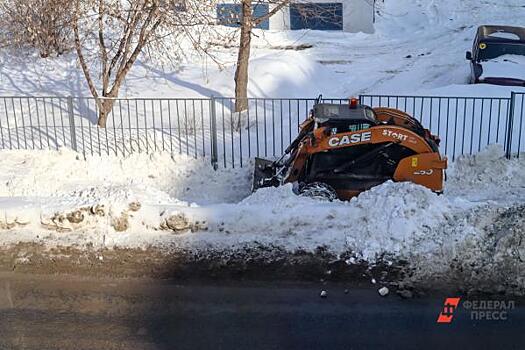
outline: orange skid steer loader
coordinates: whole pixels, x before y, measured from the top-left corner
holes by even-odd
[[[372,108],[359,104],[357,99],[351,99],[348,104],[336,104],[316,103],[310,113],[310,117],[301,124],[299,134],[287,149],[282,157],[275,161],[256,158],[253,185],[253,190],[263,187],[279,186],[288,183],[293,183],[295,192],[300,195],[331,200],[338,199],[347,200],[370,188],[388,180],[399,181],[410,181],[424,186],[438,193],[443,191],[444,171],[447,167],[447,159],[439,154],[439,138],[423,127],[416,119],[401,111],[389,108]]]

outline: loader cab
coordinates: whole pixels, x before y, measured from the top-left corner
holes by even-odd
[[[312,111],[317,127],[328,127],[331,131],[332,134],[357,131],[367,129],[378,124],[373,109],[367,106],[356,104],[335,104],[319,103],[314,106]]]
[[[370,188],[392,178],[400,160],[415,153],[411,150],[395,144],[387,148],[374,144],[363,144],[329,151],[316,153],[308,158],[303,176],[299,181],[306,183],[322,182],[335,189],[340,197],[347,197],[348,193],[357,193]],[[381,124],[372,108],[356,103],[350,104],[316,104],[313,109],[313,117],[318,127],[326,127],[330,129],[332,134],[359,131]],[[352,163],[350,168],[340,172],[334,171]]]

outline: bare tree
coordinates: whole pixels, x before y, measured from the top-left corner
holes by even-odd
[[[236,112],[242,112],[248,108],[248,101],[249,61],[251,53],[251,41],[253,33],[253,29],[265,22],[288,6],[292,3],[295,5],[295,11],[305,22],[312,21],[333,21],[335,16],[335,8],[330,4],[321,4],[305,3],[301,4],[299,0],[237,0],[232,8],[231,13],[227,14],[226,19],[220,19],[219,23],[230,25],[232,24],[240,26],[240,33],[238,54],[235,75],[235,108]],[[268,5],[268,11],[261,15],[255,15],[253,10],[260,6]],[[235,7],[235,5],[240,6],[240,12]]]
[[[5,0],[0,2],[0,23],[1,41],[6,46],[14,46],[20,48],[28,46],[37,49],[41,57],[45,58],[54,55],[59,55],[71,49],[72,43],[71,26],[72,2],[68,0]]]
[[[194,48],[201,49],[198,36],[199,30],[189,30],[205,23],[206,19],[210,19],[209,12],[204,12],[201,1],[189,0],[75,0],[75,6],[72,24],[75,48],[79,62],[91,93],[97,102],[98,114],[98,124],[101,128],[106,126],[107,118],[114,105],[114,98],[118,97],[121,86],[127,75],[141,54],[153,54],[163,51],[168,55],[182,49],[165,44],[171,39],[173,44],[173,37],[183,34],[193,43]]]
[[[263,1],[255,2],[251,0],[239,0],[241,8],[239,23],[240,25],[240,37],[239,46],[235,76],[235,108],[236,112],[240,112],[248,108],[248,99],[249,62],[251,51],[251,41],[253,29],[277,13],[289,4],[290,0],[271,0],[263,3],[274,6],[264,15],[258,17],[253,15],[253,9]]]

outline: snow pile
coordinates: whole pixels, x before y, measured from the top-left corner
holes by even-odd
[[[521,204],[509,207],[496,206],[492,203],[483,205],[467,212],[459,212],[433,235],[441,243],[424,255],[419,251],[412,251],[405,260],[409,262],[409,272],[404,283],[423,285],[427,288],[434,286],[460,286],[463,290],[485,293],[503,293],[525,295],[525,279],[522,272],[525,267],[525,246],[524,242],[525,228],[525,206]],[[424,240],[428,241],[433,236],[429,236]]]
[[[64,148],[57,151],[1,151],[0,164],[0,196],[11,196],[40,197],[69,196],[86,200],[107,198],[110,194],[113,201],[136,199],[150,200],[154,203],[163,203],[175,198],[185,201],[197,200],[202,203],[236,201],[249,194],[250,174],[248,170],[223,169],[214,172],[207,159],[196,159],[181,155],[173,157],[169,153],[145,154],[134,154],[125,158],[109,156],[99,157],[89,157],[85,160],[78,153]]]
[[[233,245],[254,242],[280,245],[290,250],[299,249],[313,250],[323,245],[339,253],[349,250],[369,261],[385,254],[398,256],[414,251],[422,254],[433,249],[437,228],[450,221],[451,217],[485,203],[521,203],[525,186],[525,162],[521,160],[505,160],[500,147],[494,146],[475,156],[462,157],[450,165],[445,195],[439,196],[425,188],[411,183],[394,183],[389,181],[362,194],[348,202],[324,202],[296,196],[289,185],[278,188],[264,188],[250,195],[251,168],[215,170],[204,160],[161,154],[137,154],[121,159],[109,156],[82,159],[73,151],[3,151],[0,160],[0,210],[6,227],[15,225],[17,220],[26,224],[18,228],[40,232],[42,221],[46,229],[55,226],[73,231],[80,230],[85,234],[67,242],[73,244],[98,238],[99,232],[92,231],[94,227],[104,227],[104,232],[114,233],[113,243],[120,246],[162,243],[175,241],[182,245],[201,243]],[[111,222],[127,220],[126,229],[117,229]],[[50,239],[49,244],[60,244],[60,236],[57,241]],[[180,236],[172,237],[170,232],[177,232]],[[77,220],[82,215],[87,220]],[[6,235],[6,242],[13,242]]]
[[[362,209],[362,214],[358,221],[347,229],[346,239],[350,247],[360,247],[359,256],[368,261],[372,261],[384,254],[392,256],[402,256],[411,251],[417,251],[422,254],[434,248],[420,243],[422,239],[432,235],[437,231],[438,227],[452,215],[454,208],[447,198],[437,195],[426,188],[410,183],[394,183],[390,181],[361,194],[350,202],[356,207]]]
[[[340,79],[337,75],[332,72],[325,66],[319,63],[313,58],[299,51],[286,50],[278,53],[268,53],[252,59],[249,66],[249,73],[250,81],[248,91],[249,97],[293,97],[304,98],[305,96],[312,97],[316,97],[323,92],[319,86],[326,87],[333,85],[334,80]],[[210,78],[214,83],[214,89],[220,91],[231,91],[231,78],[234,74],[236,66],[232,66]],[[345,92],[335,86],[330,89],[329,93],[333,96],[345,96]],[[233,97],[233,91],[228,95]]]
[[[504,157],[504,151],[502,145],[491,145],[481,152],[475,155],[468,155],[460,157],[454,162],[450,164],[447,173],[447,193],[452,195],[463,196],[467,197],[471,200],[486,199],[488,194],[492,199],[503,200],[521,200],[521,191],[525,186],[525,162],[523,157],[515,158],[509,160]]]
[[[291,185],[275,188],[261,189],[238,204],[227,204],[202,207],[179,207],[163,214],[168,217],[182,217],[189,222],[206,223],[206,230],[211,231],[200,237],[205,241],[209,240],[218,246],[228,246],[254,243],[278,246],[290,251],[299,250],[313,251],[319,247],[325,247],[338,254],[349,251],[359,258],[372,261],[385,255],[398,256],[414,249],[421,251],[427,247],[417,247],[420,238],[428,235],[449,216],[453,209],[446,198],[438,196],[427,189],[413,184],[388,182],[362,194],[349,202],[336,201],[331,203],[300,197],[294,194]],[[198,233],[192,240],[193,245],[199,238]]]

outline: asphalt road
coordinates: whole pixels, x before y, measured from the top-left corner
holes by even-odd
[[[391,294],[386,297],[378,296],[376,285],[363,289],[351,288],[343,284],[248,282],[182,282],[178,281],[87,279],[4,273],[0,275],[0,349],[342,349],[427,349],[431,348],[450,349],[525,349],[525,313],[520,300],[515,300],[515,309],[508,310],[506,321],[482,320],[471,320],[470,310],[457,309],[451,324],[438,324],[436,321],[446,295],[405,300]],[[319,295],[322,289],[327,290],[327,297],[322,299]]]

